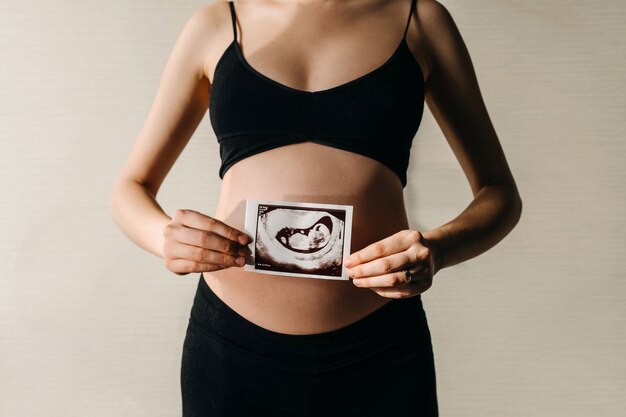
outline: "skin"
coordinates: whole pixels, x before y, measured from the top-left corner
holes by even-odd
[[[232,38],[230,14],[226,2],[216,1],[198,10],[185,25],[169,57],[151,109],[113,189],[110,201],[111,215],[126,235],[139,246],[163,259],[165,267],[179,276],[201,271],[210,288],[239,315],[270,331],[293,334],[309,334],[333,330],[358,320],[393,299],[415,296],[431,288],[434,275],[441,269],[480,255],[504,238],[518,222],[523,204],[482,98],[469,54],[450,13],[434,0],[419,0],[407,34],[407,43],[421,67],[426,85],[426,102],[465,173],[474,198],[463,212],[442,226],[427,231],[409,230],[400,181],[393,171],[377,161],[358,154],[308,142],[279,147],[241,160],[227,171],[222,182],[216,212],[210,215],[190,209],[177,209],[170,218],[155,199],[162,182],[207,111],[215,66]],[[310,92],[341,85],[380,66],[397,46],[405,26],[410,4],[409,0],[299,1],[236,1],[239,40],[248,63],[259,72],[290,87]],[[247,256],[243,231],[246,198],[348,204],[354,206],[352,253],[345,261],[353,280],[343,281],[276,276],[246,272],[235,262],[239,255]],[[413,281],[407,284],[404,269],[412,271]]]

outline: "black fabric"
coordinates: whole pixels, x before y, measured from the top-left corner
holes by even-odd
[[[225,304],[209,287],[201,273],[189,320],[183,349],[181,379],[183,417],[235,417],[239,416],[306,417],[318,416],[365,417],[438,417],[434,359],[429,328],[420,296],[391,300],[380,308],[359,320],[336,330],[322,333],[297,335],[274,332],[252,323]]]
[[[251,155],[284,145],[309,141],[358,153],[379,161],[396,173],[403,187],[407,184],[406,174],[413,139],[422,121],[425,89],[422,69],[406,43],[406,34],[416,2],[412,0],[403,38],[388,60],[375,69],[348,82],[328,89],[313,92],[296,89],[282,84],[257,71],[246,61],[237,39],[236,15],[233,1],[229,2],[233,27],[233,39],[217,63],[211,90],[209,109],[211,123],[220,145],[221,164],[219,172],[220,179],[233,164]]]

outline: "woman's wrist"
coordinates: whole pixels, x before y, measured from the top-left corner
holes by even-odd
[[[428,231],[422,233],[422,237],[426,246],[427,246],[430,252],[431,262],[432,267],[433,271],[433,276],[440,270],[445,267],[444,260],[444,254],[441,245],[436,236],[435,231]]]

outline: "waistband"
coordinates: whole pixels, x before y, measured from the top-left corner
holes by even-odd
[[[284,364],[294,364],[322,366],[329,369],[333,367],[366,362],[371,360],[383,365],[390,365],[394,362],[400,363],[406,355],[415,355],[420,345],[430,348],[430,335],[420,295],[403,299],[393,299],[371,313],[356,321],[340,328],[325,332],[310,334],[290,334],[276,332],[262,327],[244,318],[220,299],[209,287],[201,273],[190,317],[190,323],[205,335],[229,346],[248,356]],[[387,358],[380,360],[381,354]]]

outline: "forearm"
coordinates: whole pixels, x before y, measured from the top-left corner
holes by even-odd
[[[130,240],[142,248],[155,255],[163,258],[163,228],[172,220],[161,208],[152,192],[138,182],[130,180],[118,180],[111,194],[109,205],[110,212],[116,224]]]
[[[483,187],[475,196],[473,200],[461,214],[449,222],[435,229],[422,233],[425,239],[433,245],[437,256],[435,261],[436,271],[459,263],[477,256],[494,246],[504,238],[516,226],[521,214],[522,204],[515,185],[507,186],[491,185]]]

